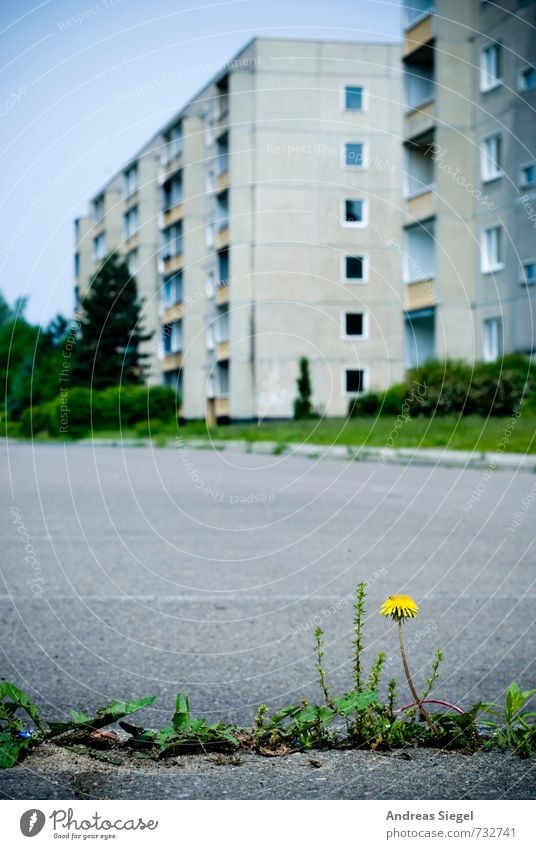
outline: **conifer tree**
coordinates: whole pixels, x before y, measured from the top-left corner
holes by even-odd
[[[140,325],[141,302],[138,298],[136,280],[130,273],[126,264],[116,253],[110,253],[93,278],[87,294],[82,298],[78,317],[80,328],[74,352],[71,376],[72,384],[78,386],[90,386],[97,390],[121,384],[141,384],[144,379],[144,363],[148,355],[140,352],[140,343],[151,339],[152,333],[144,334]]]

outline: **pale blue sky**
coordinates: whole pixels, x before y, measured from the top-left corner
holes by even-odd
[[[195,92],[254,35],[367,40],[399,40],[401,31],[399,0],[333,0],[319,3],[300,0],[236,0],[199,4],[189,0],[24,0],[2,0],[0,7],[0,168],[2,191],[0,195],[0,289],[10,302],[21,293],[31,296],[27,313],[31,321],[45,323],[59,311],[69,315],[73,307],[73,217],[87,212],[88,198]],[[171,82],[164,77],[171,72],[180,77]]]

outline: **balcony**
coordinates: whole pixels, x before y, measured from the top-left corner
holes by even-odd
[[[166,324],[170,324],[182,318],[184,314],[184,307],[182,303],[178,303],[171,306],[164,308],[162,312],[162,321]]]
[[[215,301],[216,305],[221,305],[228,304],[230,300],[230,287],[227,281],[217,286],[215,294]]]
[[[184,208],[181,202],[169,209],[163,211],[159,217],[159,227],[163,229],[170,226],[175,223],[182,220],[184,215]]]
[[[228,397],[217,397],[214,402],[214,411],[217,418],[229,417],[230,413],[230,402]]]
[[[434,290],[433,279],[430,279],[408,284],[405,286],[405,310],[408,312],[428,308],[435,305],[437,301]]]
[[[431,219],[407,227],[404,231],[404,249],[403,253],[404,265],[404,281],[411,284],[430,280],[436,277],[435,219]]]
[[[433,38],[434,34],[433,16],[429,10],[424,10],[419,16],[414,23],[409,25],[405,32],[404,37],[403,58],[409,56],[426,44]]]
[[[161,257],[158,262],[158,273],[165,276],[175,273],[183,269],[183,257],[181,253],[173,256]]]
[[[162,366],[162,370],[165,372],[174,371],[178,369],[182,368],[183,358],[182,353],[178,352],[177,353],[165,354],[163,359]]]
[[[404,124],[404,132],[406,137],[410,138],[424,134],[433,131],[436,123],[435,112],[435,101],[431,101],[406,113]]]
[[[230,354],[230,345],[229,341],[216,342],[216,361],[220,362],[229,360]]]
[[[407,202],[406,211],[408,223],[422,220],[430,218],[434,213],[434,194],[432,190],[427,190],[418,195],[408,198]]]
[[[229,226],[225,225],[217,231],[215,242],[215,246],[217,250],[221,250],[229,246]]]

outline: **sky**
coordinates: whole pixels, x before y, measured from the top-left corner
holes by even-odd
[[[26,314],[31,322],[45,324],[59,312],[69,316],[73,309],[73,218],[87,213],[89,199],[164,123],[255,35],[364,40],[399,40],[401,36],[400,0],[333,0],[319,3],[312,0],[227,0],[201,3],[187,0],[0,0],[0,291],[11,304],[19,295],[29,296]]]

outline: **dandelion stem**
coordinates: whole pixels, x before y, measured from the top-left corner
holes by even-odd
[[[422,705],[422,701],[418,695],[411,676],[405,650],[403,635],[402,620],[400,619],[398,623],[400,649],[403,666],[410,690],[419,710],[419,714],[422,720],[426,721],[432,731],[437,734],[438,730],[428,713]]]

